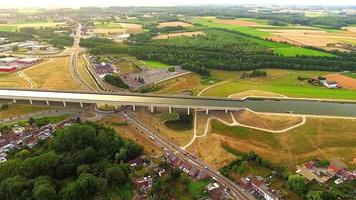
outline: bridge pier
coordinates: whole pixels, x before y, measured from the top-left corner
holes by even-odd
[[[81,101],[80,104],[81,108],[83,108],[83,103]]]
[[[132,106],[133,111],[136,111],[136,107],[137,106],[133,105]]]
[[[226,108],[225,113],[228,113],[228,110]]]
[[[187,113],[188,117],[190,114],[190,108],[188,106]]]
[[[64,107],[66,107],[66,102],[64,100],[63,103]]]
[[[206,110],[206,115],[210,114],[209,113],[209,110],[207,108]]]
[[[169,107],[169,113],[172,113],[172,107]]]
[[[49,101],[47,99],[46,102],[47,106],[49,106]]]
[[[29,100],[31,105],[33,104],[32,99]]]
[[[152,106],[150,107],[151,113],[154,113],[154,107]]]
[[[16,103],[16,99],[13,99],[13,103]]]

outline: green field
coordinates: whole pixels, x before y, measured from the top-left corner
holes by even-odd
[[[36,28],[47,27],[53,27],[59,25],[64,25],[64,22],[54,22],[36,21],[32,21],[30,22],[26,21],[24,22],[17,22],[10,24],[1,24],[0,27],[0,31],[13,32],[21,28],[30,27]]]
[[[101,29],[114,28],[121,28],[121,25],[119,23],[107,22],[104,23],[98,22],[96,23],[95,24],[95,28]]]
[[[193,18],[192,21],[192,23],[199,24],[203,26],[215,28],[219,28],[231,30],[236,31],[250,35],[263,38],[270,36],[271,34],[267,32],[257,30],[256,28],[240,26],[239,25],[225,24],[214,22],[215,19],[205,18]]]
[[[191,22],[204,26],[214,28],[219,28],[226,29],[239,32],[253,36],[259,38],[249,38],[254,42],[259,44],[265,47],[271,48],[274,52],[279,54],[283,56],[288,56],[293,57],[298,55],[317,56],[335,56],[329,53],[298,47],[291,45],[287,44],[267,41],[263,39],[271,36],[271,33],[263,31],[257,30],[257,28],[230,24],[225,24],[214,22],[215,19],[205,18],[194,18]]]
[[[10,26],[4,25],[0,25],[0,31],[7,32],[14,32],[17,28],[17,26]]]
[[[213,87],[209,89],[202,93],[202,96],[213,96],[226,97],[230,95],[246,91],[253,90],[257,90],[276,93],[288,96],[288,97],[309,98],[334,99],[356,100],[355,92],[351,90],[343,90],[341,89],[337,90],[329,89],[322,87],[313,86],[306,81],[301,81],[297,80],[297,76],[302,76],[311,78],[312,77],[322,76],[330,73],[331,72],[313,71],[282,70],[272,69],[266,69],[268,76],[264,78],[257,78],[237,79],[237,78],[241,72],[235,72],[235,78],[230,82]],[[219,73],[215,75],[215,71],[211,74],[218,79],[222,79],[220,77],[224,72],[218,70]],[[225,72],[226,73],[233,73],[231,72]]]
[[[156,61],[148,60],[144,60],[146,61],[143,61],[146,65],[153,69],[160,69],[169,67],[169,65]]]
[[[356,72],[345,72],[347,73],[344,73],[342,74],[348,77],[356,79]]]

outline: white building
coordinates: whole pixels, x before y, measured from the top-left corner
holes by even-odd
[[[0,63],[9,64],[14,62],[18,60],[18,58],[12,57],[7,57],[3,58],[0,58]]]
[[[323,85],[328,88],[333,89],[339,88],[338,87],[338,86],[337,82],[330,82],[327,81],[323,82]]]

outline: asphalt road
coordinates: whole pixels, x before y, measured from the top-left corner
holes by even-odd
[[[157,133],[149,127],[140,121],[130,114],[127,110],[120,111],[118,114],[124,118],[132,125],[136,127],[149,137],[153,137],[156,144],[172,152],[178,157],[183,160],[198,168],[206,170],[208,174],[231,191],[232,194],[235,199],[247,200],[256,199],[247,193],[240,187],[232,181],[220,174],[212,168],[202,161],[191,156],[185,151],[178,146],[172,143],[163,137],[162,137]]]
[[[78,69],[78,61],[79,53],[81,50],[79,45],[80,43],[81,31],[82,25],[80,24],[79,23],[76,32],[76,34],[74,38],[73,47],[69,50],[71,51],[70,58],[70,64],[69,62],[70,68],[70,74],[72,78],[80,87],[86,91],[95,91],[95,89],[88,83],[85,80],[81,75]]]

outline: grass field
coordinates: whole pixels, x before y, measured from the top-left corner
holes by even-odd
[[[86,62],[83,57],[79,57],[78,62],[78,70],[80,74],[87,83],[93,88],[98,89],[97,85],[96,84],[86,68]]]
[[[171,79],[158,84],[163,88],[156,93],[163,94],[174,94],[186,92],[194,95],[198,94],[199,90],[201,90],[205,87],[202,83],[200,76],[194,73],[189,74],[172,79]]]
[[[341,89],[337,90],[327,89],[328,88],[314,86],[310,84],[306,81],[301,81],[297,80],[297,76],[312,77],[323,76],[331,73],[332,72],[312,71],[282,70],[277,69],[267,69],[268,76],[264,78],[256,78],[238,79],[236,78],[231,81],[224,84],[218,85],[207,90],[202,93],[202,96],[213,96],[226,97],[234,94],[251,90],[257,90],[276,93],[284,95],[289,97],[310,98],[335,99],[356,100],[355,92],[351,90],[345,90]],[[232,73],[230,72],[219,72],[219,74],[214,74],[214,70],[212,73],[217,78],[223,80],[219,75],[225,73]],[[238,74],[243,72],[235,72],[236,77],[238,77]]]
[[[208,27],[215,28],[221,28],[239,32],[253,36],[261,38],[262,39],[251,38],[251,42],[252,41],[266,47],[273,49],[273,51],[283,56],[292,56],[303,55],[324,56],[333,56],[332,54],[319,51],[294,46],[286,44],[274,42],[263,40],[265,38],[272,36],[271,32],[261,31],[254,27],[245,26],[241,26],[234,24],[219,23],[216,19],[212,18],[194,18],[191,22],[198,24]]]
[[[11,73],[9,74],[0,74],[0,87],[6,87],[23,88],[29,88],[30,86],[30,85],[27,81],[20,77],[15,73]]]
[[[345,73],[342,74],[348,77],[356,79],[356,73],[350,72],[347,72]]]
[[[26,74],[34,81],[39,88],[48,89],[72,90],[79,90],[80,88],[72,79],[70,74],[69,63],[69,57],[64,57],[62,58],[53,58],[48,61],[32,67],[26,70]]]
[[[141,69],[134,64],[128,61],[122,61],[118,63],[113,64],[117,67],[118,70],[119,68],[119,74],[122,75],[134,72],[139,70]]]
[[[255,127],[262,128],[269,130],[282,130],[293,126],[301,123],[302,122],[302,118],[301,117],[293,116],[280,115],[262,114],[253,113],[253,112],[247,110],[243,110],[236,113],[235,116],[236,121],[242,124]]]
[[[41,106],[23,105],[19,104],[10,104],[8,109],[2,110],[0,112],[0,118],[3,119],[7,118],[21,115],[30,113],[44,111],[53,109],[53,107]]]
[[[143,61],[146,65],[153,69],[160,69],[169,67],[169,65],[156,61],[149,60],[151,61],[146,60],[144,61]]]
[[[94,32],[101,33],[113,33],[118,32],[131,33],[135,34],[136,33],[142,33],[143,31],[143,26],[139,24],[127,23],[121,23],[107,22],[103,23],[99,22],[96,22]]]
[[[266,159],[276,163],[284,163],[291,167],[295,167],[297,163],[300,164],[307,160],[317,156],[322,158],[329,159],[338,158],[345,162],[348,166],[356,166],[356,148],[355,144],[356,140],[356,120],[344,119],[308,118],[306,124],[297,128],[282,134],[276,134],[240,127],[229,127],[217,121],[212,122],[212,133],[214,133],[225,137],[225,142],[230,146],[242,152],[254,151]]]
[[[30,27],[36,28],[47,27],[53,27],[61,25],[65,25],[64,22],[41,22],[35,21],[33,22],[24,22],[20,23],[6,24],[0,24],[0,31],[14,32],[15,31],[21,28]]]

